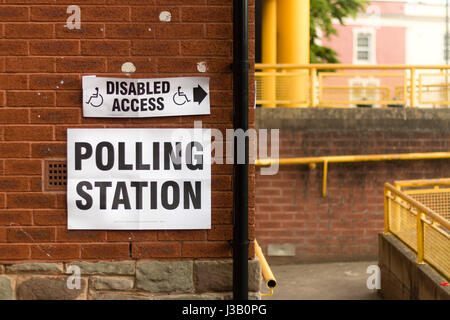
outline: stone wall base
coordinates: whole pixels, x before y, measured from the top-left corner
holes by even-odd
[[[156,261],[84,262],[52,263],[32,262],[13,264],[0,264],[0,300],[134,300],[138,299],[151,300],[227,300],[232,299],[232,260]],[[249,260],[249,300],[260,300],[261,267],[258,259]]]
[[[416,264],[417,256],[394,236],[389,234],[379,234],[379,264],[381,271],[381,294],[384,299],[395,300],[450,300],[450,287],[441,285],[442,282],[449,282],[427,264]]]

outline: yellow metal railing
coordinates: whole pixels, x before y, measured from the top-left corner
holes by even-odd
[[[426,263],[430,265],[445,277],[447,280],[450,279],[450,222],[441,215],[423,204],[401,190],[386,182],[384,189],[385,217],[385,233],[392,233],[410,248],[417,254],[417,263]]]
[[[357,162],[378,161],[401,160],[411,160],[434,159],[441,159],[450,158],[450,152],[432,152],[430,153],[417,153],[395,154],[385,154],[363,155],[354,155],[332,156],[310,157],[290,158],[268,159],[258,159],[254,162],[256,166],[269,166],[273,164],[286,165],[309,164],[311,169],[315,169],[317,163],[323,163],[323,182],[322,193],[325,197],[327,193],[327,185],[328,167],[329,163]]]
[[[449,66],[443,65],[430,66],[416,65],[376,65],[312,64],[301,65],[295,64],[256,64],[255,68],[256,90],[256,103],[265,107],[365,107],[369,106],[378,107],[446,107],[450,105]]]
[[[450,221],[450,178],[443,178],[441,179],[419,180],[411,180],[395,181],[394,186],[401,190],[406,194],[423,204],[446,219]]]

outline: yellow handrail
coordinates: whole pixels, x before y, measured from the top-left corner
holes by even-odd
[[[277,286],[277,282],[271,270],[270,266],[269,266],[261,248],[255,238],[255,252],[260,261],[262,270],[262,273],[266,284],[270,291],[270,293],[268,294],[262,294],[262,296],[271,296],[273,293],[273,289]]]
[[[439,178],[437,179],[425,179],[421,180],[417,179],[409,180],[405,180],[395,181],[394,184],[395,187],[414,187],[429,186],[450,185],[450,178]]]
[[[283,165],[310,164],[324,163],[323,172],[323,196],[326,196],[327,190],[327,182],[328,164],[331,163],[356,162],[377,161],[402,160],[436,159],[441,159],[450,158],[450,152],[433,152],[431,153],[416,153],[394,154],[359,155],[328,156],[314,157],[285,158],[273,159],[258,159],[254,162],[256,166],[267,166],[275,164]]]

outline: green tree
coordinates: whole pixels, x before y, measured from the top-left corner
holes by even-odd
[[[333,19],[337,19],[341,25],[344,25],[344,18],[349,17],[355,17],[357,13],[364,10],[369,2],[369,0],[311,0],[310,25],[310,63],[338,63],[337,54],[333,49],[323,46],[317,44],[316,41],[319,37],[318,32],[319,28],[323,34],[328,40],[333,35],[337,35],[337,31],[332,24]]]

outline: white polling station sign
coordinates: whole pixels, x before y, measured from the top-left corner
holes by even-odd
[[[68,176],[67,187],[68,229],[139,230],[174,229],[211,229],[211,129],[183,129],[67,129],[67,164]]]
[[[171,116],[204,115],[210,114],[209,83],[209,77],[187,77],[165,78],[146,79],[112,78],[92,76],[83,76],[82,80],[83,90],[83,117],[93,117],[112,118],[117,117],[138,118]]]

